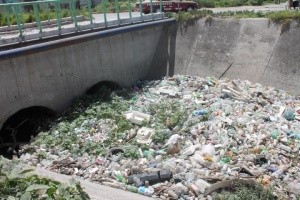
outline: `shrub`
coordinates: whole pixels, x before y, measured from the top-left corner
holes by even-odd
[[[201,7],[208,8],[214,8],[215,7],[215,3],[213,1],[207,0],[197,0],[197,1],[199,8],[203,8]]]

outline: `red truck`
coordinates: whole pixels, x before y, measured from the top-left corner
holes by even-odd
[[[198,6],[196,2],[190,1],[175,0],[171,0],[169,1],[162,1],[162,12],[170,12],[187,11],[191,11],[198,8]],[[150,13],[151,11],[151,2],[149,1],[143,1],[142,4],[141,8],[143,13],[146,14]],[[156,0],[153,0],[152,3],[152,11],[157,13],[160,12],[160,1]],[[140,3],[136,3],[135,10],[135,11],[140,12]]]

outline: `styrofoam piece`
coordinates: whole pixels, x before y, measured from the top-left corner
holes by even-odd
[[[130,122],[138,125],[142,125],[144,121],[149,121],[151,116],[147,114],[136,111],[132,111],[132,112],[125,113],[126,119],[130,121]]]
[[[143,127],[138,130],[136,138],[137,138],[137,142],[143,144],[150,144],[152,141],[151,136],[152,138],[152,136],[155,132],[155,130],[150,128],[144,127]]]

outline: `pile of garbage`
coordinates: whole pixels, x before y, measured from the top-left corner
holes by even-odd
[[[74,110],[54,123],[50,131],[39,134],[33,143],[22,147],[22,154],[21,159],[32,165],[46,168],[61,173],[80,177],[106,185],[162,199],[212,199],[215,193],[222,189],[239,185],[261,185],[266,188],[271,188],[274,196],[285,199],[296,199],[300,193],[300,98],[291,95],[281,90],[252,83],[248,81],[195,77],[178,75],[173,77],[167,77],[158,81],[138,82],[130,92],[123,90],[110,92],[109,98],[100,96],[109,92],[100,91],[99,96],[93,97],[84,97],[73,106]]]

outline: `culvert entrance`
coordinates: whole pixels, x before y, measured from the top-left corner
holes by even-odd
[[[31,107],[23,109],[19,111],[13,115],[4,123],[2,128],[0,132],[0,154],[8,158],[12,158],[13,155],[18,155],[19,146],[23,144],[29,143],[38,133],[39,131],[46,130],[50,128],[50,120],[56,116],[56,112],[50,109],[45,107],[35,106],[36,107]]]

